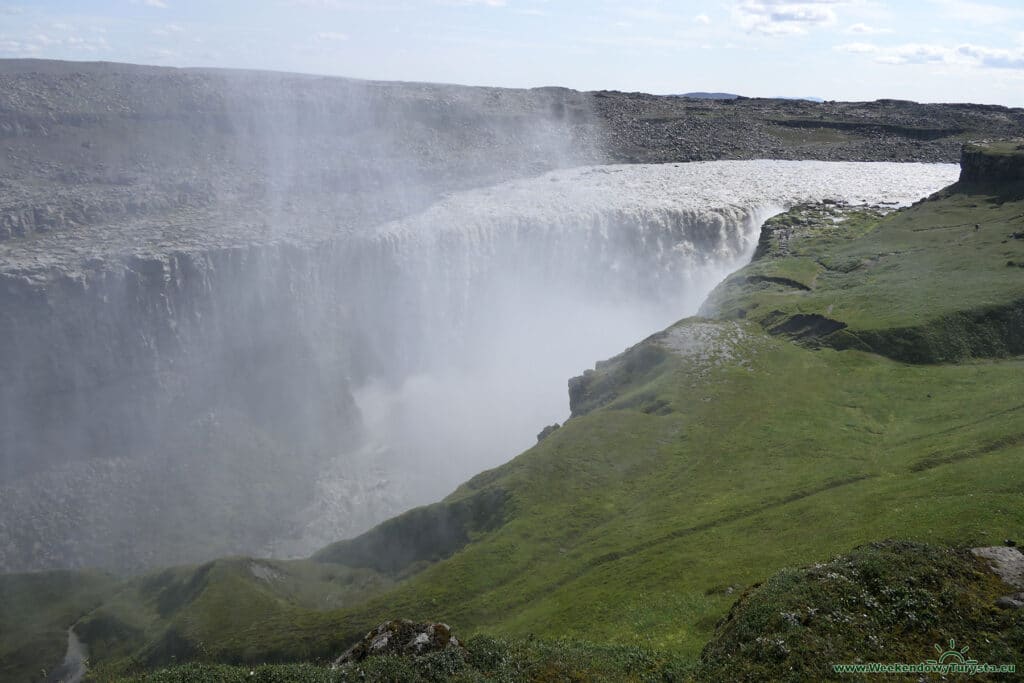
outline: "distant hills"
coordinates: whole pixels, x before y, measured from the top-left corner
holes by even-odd
[[[698,91],[672,95],[670,96],[699,99],[724,100],[733,100],[744,96],[732,93]],[[791,97],[777,96],[768,99],[801,100],[815,102],[824,102],[825,100],[819,97]]]
[[[713,92],[689,92],[671,96],[699,99],[726,100],[739,99],[740,95],[731,93]]]

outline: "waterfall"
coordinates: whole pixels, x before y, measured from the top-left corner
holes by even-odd
[[[615,354],[643,338],[696,311],[712,287],[751,258],[765,219],[799,203],[828,199],[855,204],[906,205],[956,180],[956,165],[752,161],[646,166],[607,166],[559,170],[536,178],[453,194],[410,219],[388,222],[342,247],[356,297],[352,320],[368,351],[359,356],[362,375],[354,390],[375,460],[388,463],[392,491],[407,507],[439,499],[472,474],[500,464],[531,445],[542,427],[568,417],[565,381],[595,361]],[[347,517],[324,504],[344,489],[329,471],[320,479],[321,494],[308,510],[296,552],[328,543]]]
[[[3,276],[0,292],[7,351],[0,359],[0,570],[100,565],[126,570],[229,553],[301,554],[354,533],[410,506],[435,500],[475,473],[506,461],[531,444],[541,427],[568,417],[565,383],[570,376],[696,310],[716,282],[750,258],[765,218],[798,203],[828,199],[856,203],[907,204],[956,180],[956,165],[751,161],[574,168],[448,195],[414,216],[370,226],[342,226],[328,239],[233,237],[243,241],[163,252],[149,243],[127,244],[98,262],[88,249],[58,273],[44,257],[38,269]],[[50,254],[72,253],[78,244],[69,232],[49,236]],[[23,255],[41,244],[9,242],[0,247],[3,256]]]

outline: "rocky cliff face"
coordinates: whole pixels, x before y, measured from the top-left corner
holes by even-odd
[[[1,443],[6,491],[3,519],[8,534],[35,539],[32,543],[13,542],[2,551],[5,564],[13,569],[60,565],[72,557],[76,563],[122,567],[197,555],[162,540],[177,523],[167,511],[191,507],[196,520],[178,533],[203,556],[223,540],[236,550],[252,546],[269,527],[280,533],[288,518],[266,519],[266,510],[287,508],[284,502],[312,486],[311,473],[359,444],[359,418],[348,388],[349,348],[337,329],[345,325],[346,309],[331,261],[306,248],[251,248],[109,259],[73,276],[62,272],[42,282],[5,276],[2,287],[7,345],[0,364]],[[222,509],[225,497],[234,499],[231,513]]]
[[[710,287],[752,251],[761,219],[778,208],[819,196],[904,199],[926,193],[946,183],[953,167],[878,165],[820,165],[789,162],[735,162],[712,165],[620,166],[574,169],[451,195],[415,216],[317,241],[253,238],[251,245],[231,244],[239,216],[208,216],[222,227],[210,247],[94,256],[95,242],[76,243],[66,232],[0,246],[19,267],[4,274],[5,319],[12,336],[1,364],[6,484],[0,497],[0,553],[7,568],[97,565],[134,568],[239,552],[300,553],[361,530],[408,504],[426,502],[478,469],[499,463],[518,449],[512,423],[528,437],[565,410],[561,379],[579,367],[579,358],[606,354],[694,309]],[[351,392],[373,381],[395,406],[363,423]],[[129,244],[152,227],[138,224]],[[550,376],[550,396],[537,381]]]
[[[965,144],[961,154],[961,169],[960,182],[966,184],[981,184],[997,187],[1012,185],[1024,186],[1024,138],[994,143]]]
[[[113,257],[74,273],[50,273],[43,281],[9,275],[3,276],[4,320],[10,335],[0,365],[3,382],[0,396],[6,412],[0,444],[5,454],[37,452],[37,458],[5,460],[10,474],[38,471],[54,463],[100,454],[106,457],[133,453],[142,442],[217,405],[233,405],[282,439],[300,440],[322,450],[328,444],[344,443],[355,421],[350,399],[344,393],[347,348],[318,344],[317,338],[337,336],[331,328],[344,325],[346,312],[338,289],[323,282],[325,264],[309,249],[252,247],[152,256]],[[335,395],[333,387],[343,388],[333,400],[310,403],[303,398],[311,394]]]
[[[496,365],[480,349],[532,368],[513,340],[543,338],[548,321],[574,326],[562,312],[582,302],[630,313],[632,324],[662,327],[684,291],[703,273],[730,266],[750,245],[750,230],[764,205],[727,206],[712,216],[682,206],[651,207],[667,186],[650,184],[634,195],[612,196],[606,187],[574,198],[558,188],[579,184],[580,177],[544,176],[544,211],[533,206],[539,185],[517,192],[514,182],[493,193],[475,188],[583,163],[758,156],[881,158],[866,142],[898,131],[857,127],[845,146],[790,145],[767,116],[792,117],[801,105],[750,100],[729,106],[617,93],[583,93],[557,88],[523,90],[370,82],[293,75],[29,61],[0,61],[0,401],[0,570],[96,565],[126,570],[266,549],[271,540],[304,536],[312,514],[324,519],[309,547],[365,529],[403,503],[393,452],[368,440],[352,392],[373,377],[396,385],[430,365],[463,364],[473,343],[478,362]],[[896,107],[828,107],[818,117],[883,119],[898,108],[902,126],[966,130],[1012,127],[1019,111]],[[908,135],[896,158],[941,157],[947,140]],[[656,319],[634,315],[653,300]],[[615,332],[632,340],[639,334],[623,324]],[[610,355],[614,350],[581,351],[583,358]],[[409,437],[406,445],[444,449]],[[334,502],[323,516],[325,486]],[[588,336],[611,337],[606,325]],[[511,305],[522,317],[502,316]],[[526,297],[519,282],[533,282]]]
[[[6,61],[0,64],[0,318],[5,347],[0,362],[0,568],[10,570],[91,565],[128,569],[236,552],[261,552],[269,541],[293,535],[322,471],[332,471],[335,494],[353,503],[332,531],[334,538],[352,533],[396,510],[379,452],[362,457],[363,433],[350,389],[376,359],[391,359],[390,339],[355,333],[354,273],[377,261],[337,246],[375,223],[413,213],[445,191],[599,158],[584,97],[566,90],[514,91],[376,83],[272,74],[147,68],[125,65]]]

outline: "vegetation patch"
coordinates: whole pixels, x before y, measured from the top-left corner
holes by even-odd
[[[461,499],[418,508],[398,516],[353,540],[339,542],[325,548],[314,555],[315,560],[371,569],[387,574],[396,575],[420,562],[435,562],[445,558],[466,545],[474,533],[491,531],[503,523],[507,492],[495,487]]]
[[[0,575],[0,680],[44,679],[46,669],[54,667],[63,660],[68,640],[67,628],[81,617],[98,606],[114,592],[118,582],[113,576],[89,572],[53,571],[28,574]]]
[[[938,659],[952,641],[968,648],[970,660],[998,665],[1016,663],[1024,649],[1024,615],[1018,610],[997,609],[994,602],[1010,588],[969,551],[908,542],[888,541],[863,545],[847,555],[799,569],[785,569],[743,594],[717,629],[714,638],[702,652],[699,673],[702,680],[758,681],[857,680],[867,677],[834,672],[833,664],[880,662],[914,664]],[[979,680],[1000,680],[998,675],[979,677]]]
[[[867,350],[911,363],[953,362],[971,358],[1005,357],[1024,353],[1024,291],[1016,270],[1004,267],[1016,257],[1024,263],[1024,251],[1009,238],[1024,222],[1024,198],[1008,199],[986,186],[977,187],[962,183],[928,200],[886,215],[878,210],[827,204],[800,207],[767,221],[753,262],[725,280],[707,300],[701,314],[756,321],[772,333],[786,335],[813,346]]]
[[[346,683],[350,682],[369,683],[480,683],[484,682],[505,683],[565,683],[665,681],[686,681],[691,671],[690,664],[668,654],[631,646],[597,645],[581,641],[528,639],[510,640],[481,635],[470,639],[465,650],[455,649],[418,656],[373,656],[361,662],[336,667],[316,666],[311,664],[244,667],[219,665],[190,664],[123,679],[121,683],[196,683],[214,680],[230,683]]]
[[[998,611],[992,600],[1006,587],[958,547],[991,546],[1020,536],[1024,525],[1024,447],[1020,389],[1024,373],[1020,312],[1024,283],[1007,260],[1024,261],[1024,241],[1007,237],[1023,229],[1024,201],[958,187],[904,210],[892,212],[827,204],[799,209],[768,222],[755,262],[720,285],[699,317],[680,321],[571,382],[572,417],[519,457],[471,479],[442,502],[396,517],[356,539],[332,545],[310,560],[288,562],[229,557],[200,567],[179,567],[106,587],[97,601],[28,625],[24,639],[59,633],[73,622],[89,646],[95,677],[135,676],[191,658],[198,663],[157,673],[167,681],[254,676],[266,680],[342,680],[347,674],[373,680],[688,680],[778,680],[826,677],[820,666],[852,657],[927,657],[933,645],[954,638],[997,662],[1006,649],[1024,650],[1015,613]],[[433,659],[370,658],[358,672],[295,664],[326,665],[383,620],[445,621],[466,637],[468,654],[440,653]],[[734,606],[735,591],[777,574]],[[30,677],[23,661],[10,667],[14,681]]]

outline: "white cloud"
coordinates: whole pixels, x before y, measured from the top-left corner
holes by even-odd
[[[505,0],[435,0],[436,4],[455,6],[476,6],[499,7],[503,7],[507,4]]]
[[[18,57],[41,55],[45,49],[47,57],[55,51],[64,51],[70,53],[95,53],[109,50],[110,46],[103,37],[87,37],[79,35],[72,35],[57,37],[50,34],[39,33],[34,35],[20,38],[16,40],[0,34],[0,55],[6,55]]]
[[[839,4],[834,0],[810,0],[791,2],[780,0],[745,0],[733,8],[733,15],[740,27],[746,31],[768,35],[783,35],[802,34],[813,28],[835,25],[837,18],[831,5]]]
[[[869,43],[850,43],[835,46],[835,50],[856,54],[872,55],[876,63],[895,65],[922,64],[944,64],[986,69],[999,69],[1024,70],[1024,49],[1012,50],[965,44],[954,47],[936,44],[911,43],[893,46],[881,46]]]
[[[1005,25],[1024,21],[1024,10],[1020,7],[1008,7],[1003,5],[965,0],[932,0],[932,4],[938,5],[944,17],[957,21],[977,25]]]
[[[848,43],[835,46],[835,50],[856,54],[868,54],[876,52],[880,49],[878,46],[868,43]]]
[[[72,49],[91,53],[96,52],[109,50],[110,46],[104,38],[84,38],[80,36],[71,36],[66,38],[62,41],[65,46]]]
[[[349,38],[348,34],[337,32],[321,32],[316,35],[317,39],[322,41],[337,42],[347,41]]]
[[[710,25],[712,22],[710,18],[707,14],[697,14],[693,19],[694,22],[703,25]]]
[[[957,54],[975,60],[980,66],[992,68],[1011,69],[1024,69],[1024,50],[1013,51],[1009,50],[976,46],[967,44],[957,47]]]
[[[184,31],[183,28],[175,24],[169,24],[156,28],[152,30],[152,35],[163,36],[168,36],[180,33]]]
[[[848,34],[869,35],[891,33],[892,29],[873,27],[863,23],[856,23],[846,28],[844,32]]]
[[[36,54],[41,50],[43,46],[32,42],[18,41],[4,38],[0,38],[0,54],[19,56],[31,56]]]
[[[875,60],[880,63],[897,65],[905,64],[950,63],[954,61],[954,50],[941,45],[912,43],[884,49],[879,51]]]
[[[310,9],[339,10],[345,10],[363,12],[383,12],[410,11],[410,4],[402,0],[398,0],[394,2],[387,2],[383,0],[377,0],[377,2],[371,2],[359,0],[287,0],[288,5]]]
[[[609,37],[601,37],[587,38],[582,41],[588,44],[638,49],[677,49],[683,46],[683,42],[674,38],[632,33],[624,35]]]

